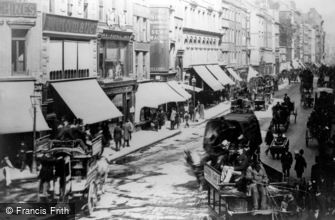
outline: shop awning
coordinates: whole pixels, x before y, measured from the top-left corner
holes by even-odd
[[[122,117],[122,114],[115,106],[100,87],[96,79],[85,79],[83,80],[79,80],[63,81],[55,82],[51,83],[51,84],[67,105],[75,116],[78,118],[82,118],[85,124],[91,124],[114,118]]]
[[[201,78],[213,91],[217,91],[222,90],[224,89],[223,85],[219,82],[205,66],[193,66],[193,68],[196,72]]]
[[[180,84],[176,81],[169,81],[168,84],[173,90],[186,99],[190,99],[192,97]]]
[[[248,74],[247,79],[248,82],[253,78],[258,76],[260,74],[251,66],[249,66]]]
[[[188,100],[179,94],[174,90],[165,82],[149,82],[147,83],[143,83],[139,84],[138,89],[135,95],[136,102],[135,107],[135,122],[139,122],[140,120],[140,114],[143,107],[156,108],[158,108],[159,105],[171,102],[183,102]]]
[[[186,84],[180,84],[184,89],[189,91],[193,91],[193,89],[194,89],[195,92],[199,92],[203,91],[203,89],[198,87],[195,87],[193,88],[193,86]]]
[[[242,81],[242,78],[231,68],[227,68],[228,71],[236,81]]]
[[[13,80],[9,81],[0,81],[0,134],[18,133],[29,132],[33,132],[33,127],[34,117],[32,104],[30,96],[34,93],[34,80],[21,80],[19,81]],[[42,131],[50,129],[47,124],[40,109],[39,105],[36,110],[36,131]]]
[[[220,67],[219,65],[206,65],[206,66],[210,71],[218,80],[222,85],[235,85],[235,82],[231,79],[229,77]]]

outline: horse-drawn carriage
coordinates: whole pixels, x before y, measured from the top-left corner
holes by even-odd
[[[238,99],[231,101],[231,106],[230,111],[233,113],[251,113],[253,110],[252,102],[250,100],[246,99],[238,98]]]
[[[52,194],[39,194],[39,201],[54,202],[68,202],[73,199],[79,199],[84,202],[82,209],[86,208],[86,209],[90,215],[92,213],[103,191],[103,185],[105,182],[107,176],[107,172],[101,172],[101,163],[106,163],[105,159],[101,157],[102,153],[102,136],[99,135],[92,140],[90,145],[84,143],[81,139],[71,140],[52,140],[46,139],[38,143],[37,158],[42,166],[41,173],[44,165],[48,164],[49,168],[54,168],[54,173],[48,173],[54,178],[50,178],[54,189]],[[44,184],[49,184],[44,181],[42,175],[46,175],[40,173],[41,183],[38,190],[40,191]]]
[[[273,76],[269,75],[260,76],[259,74],[259,76],[251,78],[249,84],[249,90],[253,92],[254,109],[257,111],[261,110],[266,111],[267,107],[266,103],[270,102],[272,96],[274,92],[274,80]]]
[[[271,182],[266,186],[267,208],[264,210],[258,210],[252,209],[253,199],[248,187],[244,190],[243,184],[236,179],[226,182],[222,182],[222,174],[218,168],[218,164],[223,155],[227,156],[227,151],[223,150],[222,143],[234,143],[236,139],[241,136],[245,137],[245,142],[249,149],[250,160],[259,160],[259,147],[262,141],[259,124],[257,119],[254,114],[250,113],[246,114],[239,114],[231,113],[223,117],[212,119],[207,123],[204,136],[204,143],[203,145],[206,156],[196,163],[193,159],[191,152],[186,152],[186,160],[192,167],[199,182],[205,185],[208,191],[208,204],[210,208],[211,214],[216,219],[271,219],[275,216],[280,215],[280,204],[284,196],[290,194],[290,190],[282,188],[274,183],[282,180],[282,174],[279,172],[264,164],[261,164]],[[228,157],[233,156],[234,149],[228,148]]]
[[[273,159],[280,159],[282,154],[286,151],[285,150],[289,148],[289,141],[287,137],[281,133],[277,133],[279,134],[274,135],[273,141],[271,142],[270,147],[269,149]]]
[[[285,132],[289,129],[291,115],[295,116],[294,117],[294,121],[296,124],[297,110],[295,107],[295,103],[290,101],[291,102],[287,102],[277,103],[272,109],[272,113],[273,117],[271,123],[272,127],[273,127],[275,132],[281,131],[282,129],[282,127]]]
[[[301,83],[300,87],[301,99],[301,104],[304,108],[311,107],[309,108],[313,107],[313,96],[312,98],[313,90],[313,73],[309,70],[304,70],[300,75]]]
[[[334,115],[335,114],[334,105],[335,96],[333,90],[329,88],[318,88],[315,93],[314,106],[314,110],[311,114],[308,120],[307,124],[306,135],[305,133],[306,146],[308,147],[313,139],[316,139],[320,144],[326,142],[333,134],[335,129]]]

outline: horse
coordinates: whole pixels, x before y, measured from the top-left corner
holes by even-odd
[[[108,173],[109,169],[109,165],[108,160],[106,157],[102,156],[98,161],[97,159],[97,174],[98,196],[99,196],[105,192],[104,185],[107,181]]]

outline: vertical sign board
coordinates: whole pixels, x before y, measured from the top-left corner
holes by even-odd
[[[220,177],[221,177],[220,173],[219,173],[208,165],[206,164],[204,167],[204,177],[206,181],[210,183],[215,189],[219,190]]]
[[[168,72],[169,68],[169,12],[170,14],[169,8],[159,7],[150,8],[150,40],[151,38],[150,47],[150,68],[151,72]]]

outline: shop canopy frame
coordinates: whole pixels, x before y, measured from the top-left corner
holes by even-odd
[[[188,100],[189,99],[192,97],[190,93],[189,93],[176,81],[169,81],[167,82],[170,87],[176,91],[174,92],[176,92],[183,97]]]
[[[192,67],[194,70],[203,81],[214,91],[219,91],[224,89],[223,85],[217,80],[207,68],[203,65],[200,65],[196,66],[192,66]]]
[[[249,66],[248,74],[247,78],[247,82],[250,82],[251,79],[257,77],[261,75],[251,66]]]
[[[194,89],[194,92],[200,93],[199,92],[203,91],[203,89],[195,86],[194,87],[191,85],[186,84],[182,83],[183,84],[180,84],[182,88],[186,89],[184,90],[192,91],[192,93]]]
[[[52,86],[63,100],[75,116],[75,117],[83,119],[85,124],[92,124],[115,118],[118,118],[123,116],[121,112],[117,109],[110,99],[109,99],[100,86],[95,78],[86,78],[84,79],[55,81],[51,82]]]
[[[206,66],[208,69],[216,78],[221,84],[225,86],[228,85],[235,85],[235,82],[231,79],[229,77],[219,66],[220,65],[206,65]]]
[[[241,77],[236,73],[234,69],[230,68],[227,68],[227,70],[230,74],[235,80],[240,82],[243,81]]]
[[[142,108],[146,107],[151,108],[158,108],[159,105],[166,104],[172,102],[184,102],[188,100],[189,99],[184,97],[178,93],[172,88],[169,86],[167,82],[147,82],[145,83],[139,83],[137,91],[135,95],[136,100],[135,107],[135,123],[141,122],[140,121],[140,115]]]
[[[18,133],[33,132],[34,112],[32,102],[30,96],[34,94],[35,80],[33,79],[0,79],[0,121],[0,134],[7,134]],[[38,104],[36,107],[36,132],[50,130],[49,126],[46,122],[41,110],[41,108]]]

